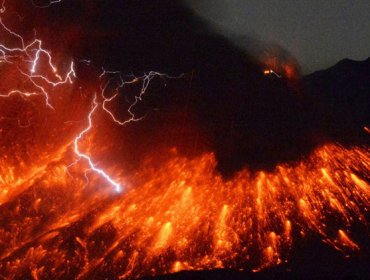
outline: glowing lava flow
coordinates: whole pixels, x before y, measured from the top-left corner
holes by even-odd
[[[202,155],[192,160],[179,156],[175,150],[168,152],[168,160],[159,162],[155,157],[150,156],[139,172],[125,178],[130,185],[123,195],[113,199],[103,191],[93,187],[97,181],[91,181],[87,192],[84,181],[84,170],[79,171],[79,176],[70,177],[63,172],[63,160],[56,161],[41,172],[41,176],[30,189],[19,196],[13,203],[3,206],[0,218],[11,220],[12,224],[0,231],[0,246],[4,252],[1,256],[0,274],[5,278],[26,276],[32,273],[40,279],[60,278],[99,279],[106,277],[121,279],[131,279],[143,276],[170,273],[182,270],[194,270],[222,268],[259,270],[270,266],[288,262],[290,253],[298,243],[308,239],[317,238],[348,256],[362,248],[357,235],[351,229],[354,224],[363,225],[366,231],[366,218],[370,201],[369,185],[370,169],[370,155],[368,149],[359,147],[348,149],[335,145],[327,145],[318,149],[306,159],[296,164],[281,165],[271,172],[260,172],[252,175],[246,168],[230,180],[224,180],[216,171],[216,161],[212,153]],[[29,208],[19,208],[29,203]]]

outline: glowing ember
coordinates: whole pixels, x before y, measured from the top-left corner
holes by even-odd
[[[274,70],[270,69],[268,70],[264,70],[264,75],[272,75],[272,74],[279,78],[281,78],[281,75],[277,74]]]
[[[27,45],[20,35],[12,31],[1,21],[3,41],[21,45],[17,47],[0,44],[0,67],[6,74],[2,82],[0,131],[2,135],[0,165],[0,275],[4,278],[33,278],[37,279],[76,278],[89,279],[105,275],[122,279],[176,272],[182,270],[194,270],[220,268],[247,269],[259,270],[288,261],[290,252],[297,241],[311,235],[319,238],[345,254],[362,249],[351,234],[351,226],[358,220],[365,225],[370,201],[370,152],[368,147],[343,147],[337,144],[326,144],[299,162],[279,165],[274,170],[254,172],[244,169],[227,181],[217,171],[214,153],[206,153],[194,159],[183,157],[174,149],[166,151],[167,155],[160,159],[150,153],[139,171],[128,174],[118,166],[111,166],[109,162],[100,162],[99,157],[114,148],[118,149],[122,143],[110,143],[98,147],[93,144],[104,134],[96,128],[103,121],[110,122],[106,129],[139,121],[143,117],[136,117],[131,110],[141,100],[153,77],[170,78],[154,71],[124,82],[119,73],[104,71],[98,80],[103,85],[86,89],[77,100],[78,111],[73,117],[69,112],[70,104],[63,98],[71,98],[76,91],[72,84],[76,80],[73,61],[62,75],[59,71],[50,53],[42,48],[42,41],[36,39]],[[119,120],[109,108],[125,84],[140,83],[141,89],[128,109],[128,120]],[[36,103],[37,109],[27,107],[26,114],[12,114],[17,107]],[[108,91],[109,75],[118,76],[117,86]],[[11,82],[14,77],[25,79],[21,88]]]

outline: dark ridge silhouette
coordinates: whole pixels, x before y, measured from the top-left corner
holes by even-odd
[[[180,1],[166,0],[143,0],[71,1],[67,0],[46,9],[38,9],[29,4],[28,16],[23,14],[23,24],[36,29],[42,38],[46,38],[47,45],[60,51],[76,60],[90,59],[94,65],[111,70],[120,70],[124,74],[140,74],[151,70],[174,75],[185,73],[184,78],[167,80],[167,86],[157,80],[153,82],[145,99],[136,109],[137,115],[148,115],[144,120],[116,133],[123,134],[119,157],[124,159],[125,168],[137,168],[147,155],[175,146],[182,155],[191,156],[208,151],[213,151],[217,158],[219,170],[227,177],[247,165],[251,170],[270,169],[283,162],[299,160],[317,146],[329,141],[341,141],[345,138],[350,142],[357,131],[357,125],[363,126],[369,116],[366,105],[369,87],[368,79],[358,85],[355,79],[363,80],[367,76],[338,76],[336,72],[346,66],[341,63],[328,72],[317,73],[304,78],[302,86],[291,87],[288,78],[263,74],[264,66],[252,56],[232,44],[225,38],[212,32],[210,28]],[[124,116],[131,89],[127,89],[119,101],[120,106],[115,112]],[[348,75],[351,71],[343,70],[343,75]]]
[[[345,142],[350,142],[354,139],[364,138],[364,127],[370,125],[370,58],[364,61],[355,61],[347,59],[342,60],[332,67],[326,70],[318,71],[304,77],[303,82],[307,97],[312,106],[315,127],[321,130],[321,133],[326,135],[332,139],[340,139]]]

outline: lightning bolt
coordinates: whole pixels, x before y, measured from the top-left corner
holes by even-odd
[[[132,75],[131,80],[125,81],[119,71],[108,71],[104,69],[98,79],[108,78],[104,86],[101,86],[101,90],[100,95],[102,99],[102,103],[98,103],[98,97],[95,93],[91,106],[91,109],[87,116],[88,124],[74,139],[73,144],[74,152],[78,159],[73,163],[66,167],[67,171],[70,166],[77,164],[82,159],[86,161],[89,167],[85,172],[91,170],[103,178],[114,187],[117,192],[121,192],[122,188],[120,184],[97,165],[89,155],[81,151],[80,145],[82,138],[93,129],[93,116],[99,108],[109,115],[112,120],[117,124],[123,126],[131,123],[141,121],[144,117],[136,117],[132,110],[143,98],[152,79],[156,77],[160,77],[164,81],[169,78],[180,78],[184,74],[174,77],[154,71],[153,70],[138,77]],[[53,58],[50,51],[44,49],[42,40],[36,38],[31,42],[26,44],[22,36],[8,27],[0,16],[0,27],[14,40],[18,41],[19,46],[13,47],[0,43],[0,63],[5,63],[11,65],[16,65],[19,74],[27,79],[37,90],[24,91],[19,89],[12,89],[5,93],[0,93],[0,98],[8,98],[14,95],[18,95],[24,98],[28,98],[39,95],[43,95],[45,99],[45,103],[47,107],[54,109],[50,101],[50,94],[47,89],[47,87],[55,88],[67,84],[72,84],[77,77],[74,67],[74,62],[71,61],[68,72],[65,74],[64,78],[58,74],[58,70],[56,66],[53,62]],[[112,111],[108,109],[107,105],[115,100],[125,85],[141,83],[141,89],[137,95],[135,95],[134,100],[130,105],[128,109],[129,118],[125,120],[119,120]],[[112,96],[108,97],[106,95],[107,88],[114,80],[116,83],[117,75],[119,81]],[[27,70],[23,70],[17,63],[20,58],[27,66]],[[49,1],[49,4],[41,7],[48,7],[53,4],[61,2],[61,0]],[[4,0],[0,9],[0,13],[4,13],[6,9]],[[52,73],[52,79],[48,78],[44,72]],[[90,60],[83,60],[82,62],[90,65]],[[47,61],[45,70],[42,61]]]
[[[114,186],[116,191],[119,192],[122,190],[120,184],[118,183],[114,180],[103,170],[96,167],[96,165],[88,155],[81,152],[79,148],[79,143],[83,136],[90,131],[93,126],[92,118],[95,111],[97,110],[98,106],[96,95],[94,95],[93,104],[92,108],[88,115],[88,126],[78,134],[78,135],[74,140],[74,150],[75,154],[80,158],[78,159],[85,159],[88,163],[90,167],[91,170],[105,178],[110,184]]]
[[[170,75],[153,71],[146,73],[139,77],[135,77],[128,81],[124,81],[122,77],[119,72],[107,71],[103,69],[103,73],[99,76],[100,78],[108,74],[119,74],[119,81],[120,81],[114,91],[115,93],[109,98],[105,96],[105,92],[110,80],[106,84],[102,89],[102,94],[103,100],[102,107],[105,112],[111,117],[113,121],[119,125],[123,126],[132,122],[137,122],[143,119],[145,117],[136,117],[132,110],[143,98],[152,79],[156,77],[160,78],[164,81],[167,79],[176,79],[181,78],[184,74],[177,76],[170,76]],[[130,118],[122,121],[115,117],[113,113],[107,108],[107,104],[113,101],[119,95],[120,91],[125,85],[137,83],[141,81],[142,85],[139,94],[134,97],[135,99],[133,103],[129,107],[127,111],[130,116]]]
[[[29,97],[39,95],[43,95],[47,106],[53,109],[53,107],[49,101],[49,97],[50,95],[46,88],[46,85],[50,86],[54,88],[68,83],[73,84],[73,78],[76,78],[76,74],[74,68],[74,62],[71,61],[69,69],[64,78],[59,75],[57,67],[54,65],[51,53],[42,47],[42,41],[39,39],[34,39],[31,43],[26,44],[22,36],[19,34],[13,31],[5,25],[2,18],[0,16],[0,27],[12,37],[18,40],[21,46],[13,47],[7,46],[1,43],[0,46],[0,63],[5,63],[11,65],[16,64],[16,60],[20,59],[24,62],[29,65],[28,70],[26,71],[22,70],[19,65],[16,66],[18,73],[26,78],[37,90],[35,91],[22,91],[18,89],[13,89],[5,93],[0,93],[0,98],[6,98],[11,96],[17,94],[23,97]],[[48,78],[44,75],[40,74],[37,70],[40,68],[40,61],[42,56],[45,56],[47,61],[47,70],[51,70],[53,74],[53,80]],[[5,5],[3,1],[2,7],[0,11],[5,11]]]
[[[32,2],[35,7],[42,8],[47,8],[53,5],[54,4],[60,3],[63,1],[61,0],[51,0],[46,4],[42,5],[35,3],[35,0],[32,0]]]
[[[42,47],[42,41],[39,39],[35,39],[30,43],[26,45],[22,36],[9,28],[5,25],[2,18],[0,16],[0,27],[13,38],[15,38],[21,45],[17,47],[10,47],[0,43],[0,63],[4,63],[12,65],[16,63],[15,59],[20,58],[29,65],[28,72],[24,71],[17,65],[18,72],[29,80],[39,91],[24,91],[17,89],[13,89],[5,93],[0,93],[0,98],[8,98],[13,95],[17,94],[24,98],[28,98],[33,96],[42,94],[45,98],[45,102],[48,107],[53,108],[49,101],[49,95],[50,95],[46,89],[45,85],[56,87],[69,83],[73,84],[73,78],[76,78],[76,74],[74,68],[74,62],[70,62],[70,69],[63,79],[60,75],[59,76],[57,67],[54,65],[51,53]],[[117,191],[121,190],[121,186],[112,179],[102,170],[96,167],[90,157],[80,151],[78,143],[81,139],[92,127],[92,117],[97,108],[98,104],[96,100],[96,96],[94,96],[92,109],[88,115],[88,127],[81,131],[74,140],[74,150],[77,156],[86,160],[93,171],[105,178],[108,182],[114,186]],[[42,55],[46,56],[48,68],[45,70],[49,70],[53,73],[54,81],[39,72],[41,57]],[[2,13],[6,12],[5,1],[3,1],[0,11]],[[56,3],[61,1],[50,1],[51,4]]]
[[[78,160],[70,165],[71,166],[76,164],[79,160],[84,159],[89,164],[89,169],[100,175],[108,181],[114,187],[116,192],[122,192],[122,187],[116,180],[112,178],[102,169],[98,168],[91,157],[80,151],[79,144],[84,135],[86,135],[89,131],[93,129],[93,114],[100,108],[111,117],[114,122],[120,126],[124,126],[134,122],[138,122],[145,117],[136,117],[132,110],[140,102],[147,91],[150,82],[153,78],[158,77],[165,81],[167,79],[181,78],[183,74],[175,77],[169,76],[169,75],[153,71],[146,73],[139,77],[134,76],[131,80],[125,81],[119,71],[107,71],[103,69],[103,73],[98,78],[102,78],[109,75],[118,75],[119,81],[117,87],[113,90],[114,94],[110,97],[106,96],[107,88],[114,79],[110,77],[103,87],[101,87],[101,95],[103,102],[99,104],[95,93],[92,103],[91,109],[88,115],[88,126],[80,132],[74,141],[74,153],[78,156]],[[125,85],[130,84],[141,83],[141,89],[137,95],[135,95],[134,100],[129,107],[127,111],[130,117],[127,119],[122,121],[117,118],[112,111],[107,108],[107,104],[115,99],[120,94],[121,90]]]

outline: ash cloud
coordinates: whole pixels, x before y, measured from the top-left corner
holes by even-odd
[[[180,2],[168,0],[72,1],[66,0],[47,9],[38,9],[33,6],[23,20],[30,23],[47,41],[49,46],[64,52],[75,59],[91,59],[96,65],[130,74],[138,74],[151,70],[176,75],[186,73],[183,79],[167,80],[167,88],[159,81],[154,81],[145,100],[137,109],[137,113],[151,112],[143,121],[123,130],[126,139],[122,141],[122,157],[131,163],[139,164],[147,155],[169,147],[175,147],[186,156],[191,156],[207,151],[214,151],[221,171],[226,176],[231,175],[244,166],[254,169],[269,169],[280,163],[299,159],[316,147],[328,141],[362,141],[361,129],[368,119],[367,112],[359,119],[351,117],[356,105],[342,114],[327,114],[335,106],[336,100],[315,97],[308,94],[307,79],[303,85],[298,77],[293,86],[286,77],[279,78],[263,74],[266,64],[254,50],[273,50],[273,54],[286,61],[292,57],[281,48],[251,40],[243,43],[247,48],[236,46],[223,36],[214,33],[211,27]],[[348,125],[343,129],[335,124],[344,120]],[[341,106],[346,109],[345,101]]]

